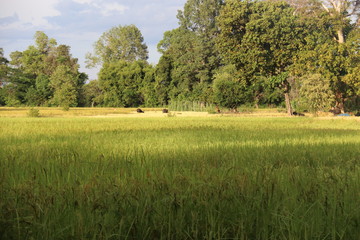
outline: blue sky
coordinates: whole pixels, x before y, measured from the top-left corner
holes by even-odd
[[[149,51],[149,62],[156,64],[160,56],[156,49],[156,45],[162,38],[165,31],[173,29],[178,26],[178,21],[176,17],[177,11],[183,8],[186,0],[70,0],[0,0],[0,45],[4,50],[6,56],[8,57],[10,53],[17,50],[22,51],[34,43],[33,37],[36,31],[43,31],[51,38],[55,38],[59,44],[70,45],[73,57],[79,58],[79,63],[82,71],[89,74],[90,79],[96,79],[97,69],[90,70],[85,68],[84,57],[87,52],[92,52],[94,42],[99,39],[102,33],[115,26],[134,24],[140,29],[143,35]]]

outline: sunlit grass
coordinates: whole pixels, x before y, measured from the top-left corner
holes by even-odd
[[[88,116],[105,115],[118,114],[128,114],[136,112],[136,108],[71,108],[65,112],[63,108],[45,107],[34,107],[34,109],[38,109],[41,117],[65,117]],[[31,108],[29,107],[0,107],[0,117],[26,117],[28,113]],[[151,108],[144,108],[145,111],[158,111],[161,109]]]
[[[30,118],[24,117],[0,119],[0,239],[327,239],[360,239],[360,122],[355,119],[282,118],[220,117],[102,118]]]

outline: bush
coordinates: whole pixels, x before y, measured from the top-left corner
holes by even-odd
[[[246,89],[246,84],[237,73],[235,65],[229,65],[222,68],[216,73],[213,85],[214,93],[214,101],[221,107],[230,108],[228,109],[234,110],[246,101],[246,97],[248,93]]]
[[[27,117],[40,117],[40,113],[38,109],[30,108],[27,115],[29,116]]]
[[[300,92],[300,100],[298,104],[300,108],[306,109],[310,112],[315,113],[319,111],[328,111],[332,106],[334,102],[334,94],[331,89],[329,80],[324,78],[321,74],[309,74],[311,75],[306,75],[300,78],[301,85]]]

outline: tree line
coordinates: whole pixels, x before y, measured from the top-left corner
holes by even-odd
[[[188,0],[182,10],[178,12],[179,27],[165,33],[158,45],[158,50],[162,55],[157,65],[147,63],[148,53],[141,31],[134,25],[116,26],[104,33],[94,45],[94,51],[86,55],[87,67],[101,66],[97,80],[87,82],[86,74],[79,72],[78,60],[71,56],[69,46],[59,45],[42,32],[35,33],[35,45],[22,52],[14,52],[10,54],[11,60],[7,60],[0,50],[0,104],[11,106],[23,105],[36,106],[73,106],[150,107],[165,106],[173,102],[197,101],[205,105],[211,104],[235,110],[241,105],[262,106],[285,106],[290,115],[294,111],[327,111],[331,109],[341,112],[360,110],[360,0],[290,0],[286,1]]]

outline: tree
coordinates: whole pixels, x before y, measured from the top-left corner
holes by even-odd
[[[101,88],[98,80],[93,80],[83,86],[83,90],[85,101],[85,106],[93,107],[97,105],[101,105],[103,102],[103,92]]]
[[[5,93],[4,89],[3,89],[6,82],[8,82],[9,67],[8,64],[9,62],[4,56],[3,48],[0,48],[0,106],[5,104]]]
[[[53,88],[54,94],[52,101],[56,105],[63,107],[64,109],[77,106],[77,85],[78,81],[77,76],[73,73],[69,67],[60,64],[50,78],[50,86]]]
[[[119,26],[111,28],[110,30],[102,34],[100,38],[94,45],[94,54],[89,53],[86,55],[87,61],[87,67],[91,68],[95,66],[118,61],[121,60],[129,62],[140,60],[147,60],[148,56],[147,45],[142,41],[144,41],[143,37],[139,29],[134,25],[129,25],[123,26],[119,25]]]
[[[336,32],[336,41],[341,44],[346,42],[346,28],[350,19],[349,18],[353,16],[356,18],[355,21],[358,24],[360,24],[359,20],[360,0],[322,0],[321,2],[322,6],[332,19],[333,24],[334,32]]]
[[[330,85],[330,81],[319,74],[312,74],[303,76],[300,80],[302,84],[300,90],[300,104],[306,109],[313,113],[317,113],[319,111],[327,111],[331,108],[334,101],[334,94],[331,89]]]
[[[99,76],[99,83],[101,88],[103,92],[103,100],[105,106],[117,107],[138,107],[144,103],[144,92],[142,92],[144,85],[144,81],[147,71],[151,71],[151,69],[147,63],[143,61],[127,62],[122,60],[116,61],[118,62],[105,63],[100,71]]]
[[[7,80],[9,69],[8,64],[9,62],[4,56],[3,48],[0,48],[0,89]]]
[[[241,77],[238,73],[235,65],[227,65],[220,69],[215,76],[213,87],[214,91],[214,102],[222,107],[230,108],[235,111],[237,110],[237,107],[246,102],[247,98],[247,94],[246,83]]]
[[[271,81],[279,88],[281,88],[284,95],[288,114],[291,115],[292,111],[289,97],[290,85],[286,77],[289,67],[292,66],[294,57],[303,43],[303,30],[298,24],[294,15],[294,9],[284,2],[243,2],[234,0],[226,1],[226,5],[222,9],[218,21],[219,28],[221,29],[217,42],[218,47],[226,64],[235,64],[237,68],[245,78],[249,87],[256,80],[259,75],[265,77]]]
[[[10,98],[14,100],[9,102],[16,102],[15,99],[21,104],[34,105],[51,105],[50,99],[59,99],[59,96],[53,98],[54,91],[56,90],[59,95],[59,88],[50,85],[50,78],[58,78],[52,75],[59,75],[59,70],[61,66],[71,72],[74,79],[77,79],[75,86],[76,95],[78,96],[81,88],[87,78],[86,74],[79,72],[78,60],[72,57],[69,46],[65,45],[59,45],[58,47],[55,39],[51,39],[43,32],[39,31],[34,34],[35,45],[31,45],[23,52],[16,51],[10,54],[11,59],[10,63],[12,67],[9,73],[9,89],[8,93]],[[74,104],[70,101],[73,106]]]
[[[180,24],[179,28],[166,32],[163,39],[158,45],[159,52],[163,54],[160,64],[163,71],[156,71],[156,79],[163,79],[157,83],[164,83],[156,86],[158,90],[160,86],[167,85],[168,93],[166,97],[164,93],[161,93],[161,97],[169,99],[160,101],[167,102],[170,100],[175,100],[200,101],[205,102],[210,101],[209,97],[215,70],[220,66],[220,59],[214,43],[218,30],[216,24],[216,20],[223,2],[222,0],[188,0],[185,5],[183,11],[179,11],[177,16]],[[163,68],[168,65],[167,71]]]
[[[155,94],[157,97],[157,102],[161,105],[168,105],[170,99],[170,95],[169,93],[171,89],[170,90],[170,85],[172,80],[172,76],[171,76],[173,65],[171,58],[167,54],[163,54],[165,55],[162,55],[156,67],[154,75],[155,79],[154,88]]]
[[[300,17],[305,26],[306,32],[305,43],[297,55],[292,73],[300,77],[309,74],[319,74],[330,81],[330,85],[335,97],[335,107],[339,109],[343,112],[347,110],[344,106],[348,106],[347,102],[352,102],[360,97],[358,89],[360,80],[358,76],[360,59],[359,26],[357,23],[359,18],[359,1],[337,0],[330,0],[326,1],[321,1],[320,4],[307,9],[307,14]]]

